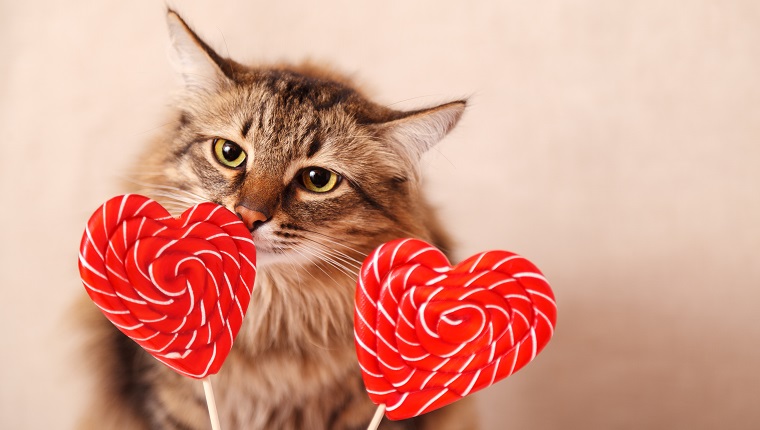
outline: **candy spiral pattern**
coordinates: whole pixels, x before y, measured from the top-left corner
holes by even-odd
[[[176,220],[160,204],[146,197],[132,194],[112,198],[95,211],[87,223],[80,245],[79,268],[84,287],[92,300],[115,326],[160,361],[181,374],[198,379],[217,372],[228,355],[247,310],[256,274],[256,250],[249,231],[235,215],[223,207],[212,203],[204,203],[191,207]]]
[[[556,306],[553,293],[541,272],[526,259],[506,251],[491,251],[478,254],[453,267],[439,250],[420,240],[403,238],[380,246],[364,262],[357,285],[354,321],[356,350],[366,388],[373,403],[386,405],[386,416],[391,419],[406,419],[442,407],[511,375],[536,357],[553,335],[556,319]]]

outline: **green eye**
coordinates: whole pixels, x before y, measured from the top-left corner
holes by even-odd
[[[242,165],[246,159],[247,155],[245,151],[236,143],[222,138],[218,138],[213,140],[213,147],[214,153],[218,161],[225,166],[232,168],[236,168]]]
[[[335,173],[329,170],[317,167],[310,167],[303,170],[301,174],[301,182],[307,190],[318,193],[323,193],[331,191],[338,184],[340,177]]]

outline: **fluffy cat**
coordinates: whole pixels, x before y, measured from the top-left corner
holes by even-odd
[[[139,163],[139,191],[159,201],[175,214],[200,201],[214,201],[237,213],[250,229],[258,250],[258,273],[249,311],[232,351],[219,374],[212,377],[223,429],[362,429],[367,427],[375,408],[365,393],[354,351],[352,319],[354,290],[358,269],[365,256],[381,243],[399,237],[419,237],[447,250],[449,242],[420,190],[418,164],[421,155],[446,135],[463,114],[465,100],[413,112],[396,111],[369,101],[348,79],[311,65],[260,67],[248,67],[220,56],[195,34],[175,12],[168,11],[168,23],[177,64],[185,84],[174,110],[176,122],[151,144]],[[100,392],[82,427],[102,429],[208,429],[210,425],[201,384],[171,371],[143,351],[98,315],[89,323],[100,331],[89,354],[98,362]],[[384,420],[380,429],[473,429],[476,421],[468,399],[415,419],[397,422]]]

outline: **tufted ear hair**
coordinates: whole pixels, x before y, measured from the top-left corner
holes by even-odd
[[[229,61],[220,56],[194,32],[180,16],[174,10],[168,10],[167,15],[167,21],[172,49],[172,59],[175,67],[182,77],[186,88],[190,93],[211,92],[232,81],[232,67]]]
[[[417,165],[423,154],[445,137],[448,133],[459,121],[466,107],[466,100],[459,100],[434,107],[405,113],[399,118],[375,125],[376,129],[385,141],[393,142],[401,155],[412,167]]]

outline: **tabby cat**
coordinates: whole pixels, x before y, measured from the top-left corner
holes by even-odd
[[[249,228],[258,250],[258,273],[249,311],[229,357],[219,374],[212,377],[222,425],[225,430],[286,429],[362,429],[367,427],[375,408],[365,392],[355,356],[352,325],[354,289],[358,269],[365,256],[379,244],[398,237],[419,237],[447,250],[449,243],[421,192],[418,165],[420,157],[448,133],[463,114],[465,100],[417,111],[401,112],[371,102],[346,78],[313,65],[248,67],[219,55],[198,37],[175,12],[168,11],[168,23],[176,62],[185,87],[175,104],[174,123],[150,145],[140,161],[136,191],[156,199],[176,215],[197,202],[213,201],[235,211]],[[167,369],[100,317],[89,325],[99,327],[96,345],[87,353],[99,363],[101,390],[82,427],[97,429],[210,429],[202,384]],[[380,429],[471,429],[476,425],[469,401],[465,400],[419,418],[396,422],[384,420]]]

